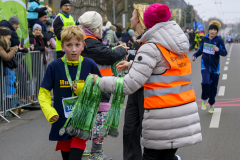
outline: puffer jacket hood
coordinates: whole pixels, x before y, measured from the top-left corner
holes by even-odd
[[[174,21],[169,21],[167,22],[162,22],[157,24],[151,28],[146,31],[143,35],[138,41],[138,42],[147,43],[153,43],[158,44],[163,47],[171,51],[176,54],[184,54],[188,52],[189,48],[189,41],[188,39],[178,24]]]

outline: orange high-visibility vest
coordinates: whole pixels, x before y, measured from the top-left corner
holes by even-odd
[[[195,93],[192,87],[191,80],[191,63],[186,54],[177,55],[169,51],[160,45],[156,44],[159,49],[164,57],[170,65],[170,69],[166,70],[166,72],[162,74],[158,75],[151,75],[147,82],[143,85],[144,89],[144,109],[153,109],[171,107],[183,105],[192,102],[196,100]]]
[[[112,71],[111,65],[101,65],[97,64],[97,65],[102,76],[113,76],[114,75]],[[86,35],[85,40],[89,38],[95,39],[98,40],[96,37],[92,36],[90,36]]]

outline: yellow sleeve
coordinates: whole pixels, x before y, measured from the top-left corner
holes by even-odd
[[[50,91],[42,87],[41,86],[39,93],[38,99],[42,110],[46,118],[50,123],[53,123],[57,121],[51,122],[50,121],[50,119],[54,116],[56,115],[59,116],[56,110],[51,105],[51,95]]]
[[[83,89],[85,83],[77,83],[77,89],[74,93],[78,96],[79,96]]]

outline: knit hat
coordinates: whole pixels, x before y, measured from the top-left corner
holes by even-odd
[[[4,28],[4,29],[0,27],[0,36],[6,36],[11,35],[12,32],[11,31],[9,28]]]
[[[214,20],[210,22],[209,26],[209,30],[216,29],[217,31],[218,32],[221,27],[221,23],[219,21],[215,20]]]
[[[38,19],[48,14],[44,11],[42,11],[38,13]]]
[[[171,12],[168,6],[164,4],[160,4],[156,3],[151,5],[145,10],[144,15],[144,21],[145,25],[147,28],[151,28],[156,24],[162,22],[166,22],[170,20],[171,16]]]
[[[15,16],[13,16],[9,18],[9,21],[11,25],[18,24],[20,23],[19,18]]]
[[[67,4],[71,4],[69,0],[62,0],[60,4],[60,9],[63,5]]]
[[[105,29],[110,29],[108,28],[113,25],[112,24],[110,21],[108,21],[105,26]]]
[[[80,25],[84,27],[85,28],[89,29],[93,29],[99,27],[101,24],[102,26],[102,18],[100,14],[94,11],[87,11],[89,12],[85,12],[82,16],[80,16],[78,20]]]
[[[134,35],[134,30],[130,29],[128,32],[131,37]]]
[[[37,28],[40,28],[42,31],[42,29],[41,25],[37,24],[34,24],[33,29],[34,32]]]

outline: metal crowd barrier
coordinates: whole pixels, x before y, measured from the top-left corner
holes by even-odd
[[[11,113],[17,117],[20,118],[17,114],[16,109],[33,104],[38,103],[38,95],[41,83],[48,65],[56,58],[56,50],[50,50],[45,53],[46,64],[44,64],[44,55],[38,51],[34,51],[30,52],[30,56],[28,56],[24,53],[18,53],[14,56],[17,61],[17,69],[12,69],[6,68],[6,76],[3,75],[4,67],[2,60],[0,63],[1,78],[0,79],[1,83],[0,84],[1,91],[0,96],[0,117],[9,122],[4,116]]]

